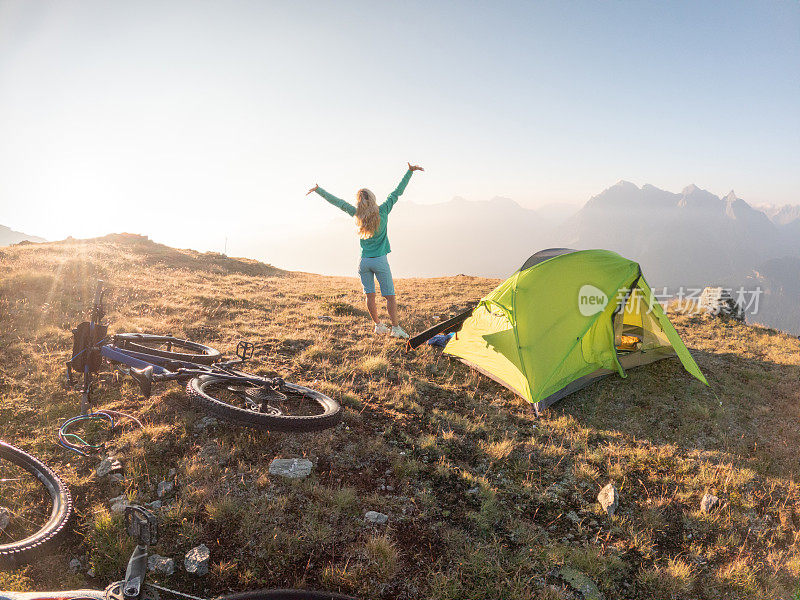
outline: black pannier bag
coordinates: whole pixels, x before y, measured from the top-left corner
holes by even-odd
[[[90,332],[90,322],[83,322],[73,329],[73,350],[72,357],[68,364],[72,369],[78,372],[83,372],[88,360],[90,371],[94,372],[98,370],[102,358],[100,352],[96,350],[91,350],[94,345],[107,336],[108,325],[103,325],[95,324],[93,335]]]

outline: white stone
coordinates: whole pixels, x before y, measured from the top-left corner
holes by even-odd
[[[610,515],[614,515],[618,506],[619,497],[617,489],[610,482],[598,494],[597,498],[604,511]]]
[[[11,513],[8,509],[4,507],[0,507],[0,533],[9,525],[10,521]]]
[[[276,475],[292,479],[301,479],[310,475],[313,465],[311,461],[307,459],[300,459],[296,458],[290,459],[276,459],[270,463],[269,470],[270,475]]]
[[[701,512],[705,513],[709,513],[716,509],[719,505],[719,498],[712,494],[706,493],[701,500],[700,506]]]
[[[210,549],[204,544],[202,544],[192,549],[185,555],[184,566],[187,572],[200,576],[206,575],[209,571],[210,555]]]
[[[370,523],[379,524],[385,524],[388,520],[388,515],[375,511],[368,511],[365,515],[365,520]]]
[[[81,569],[82,566],[79,558],[74,558],[69,562],[69,567],[70,571],[74,574],[78,573]]]
[[[97,477],[104,477],[112,473],[117,472],[122,470],[122,466],[119,460],[112,456],[107,456],[101,461],[96,470]]]
[[[120,496],[113,498],[108,501],[112,513],[123,513],[130,504],[126,495],[122,494]]]
[[[170,558],[161,556],[157,554],[153,554],[148,557],[148,571],[162,574],[171,575],[175,573],[175,567],[174,560]]]

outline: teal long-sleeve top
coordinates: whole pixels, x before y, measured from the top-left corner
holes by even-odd
[[[362,258],[383,256],[391,252],[391,249],[387,234],[388,216],[396,202],[403,193],[412,175],[413,171],[409,169],[404,176],[397,187],[379,207],[380,222],[377,229],[372,237],[360,240]],[[317,186],[316,192],[331,204],[337,207],[351,216],[355,216],[356,208],[352,205]]]

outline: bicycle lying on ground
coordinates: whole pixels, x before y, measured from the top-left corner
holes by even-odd
[[[83,590],[48,592],[20,592],[0,591],[0,600],[158,600],[160,593],[166,593],[181,598],[199,600],[203,599],[163,587],[147,581],[147,574],[149,546],[156,543],[158,538],[158,529],[156,517],[141,506],[131,505],[125,509],[125,521],[127,532],[136,541],[136,546],[128,562],[124,580],[112,583],[104,590]],[[351,597],[332,593],[300,590],[263,590],[240,593],[221,597],[217,600],[356,600]]]
[[[72,512],[72,501],[67,487],[51,469],[35,457],[0,440],[0,564],[16,564],[28,559],[50,542],[64,530]]]
[[[187,394],[196,404],[223,419],[240,425],[269,430],[292,432],[308,432],[334,427],[341,419],[341,407],[336,401],[318,391],[288,382],[279,377],[266,378],[235,369],[253,356],[256,347],[252,342],[239,341],[236,352],[238,359],[224,361],[220,352],[202,344],[170,336],[135,333],[108,334],[108,326],[101,323],[105,313],[103,305],[104,292],[101,280],[97,287],[90,321],[82,323],[73,331],[74,341],[72,357],[67,363],[68,383],[73,386],[73,371],[83,374],[81,413],[89,407],[93,374],[97,373],[104,359],[130,375],[137,383],[145,396],[149,398],[153,383],[165,381],[185,381]]]

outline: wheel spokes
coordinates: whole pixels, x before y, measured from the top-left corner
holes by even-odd
[[[211,395],[223,402],[258,413],[273,416],[312,416],[323,412],[323,408],[314,398],[279,384],[279,387],[250,385],[231,384],[223,381],[206,390]]]
[[[37,478],[22,468],[8,461],[0,460],[0,544],[10,543],[28,537],[43,527],[50,517],[52,504],[47,491]]]

